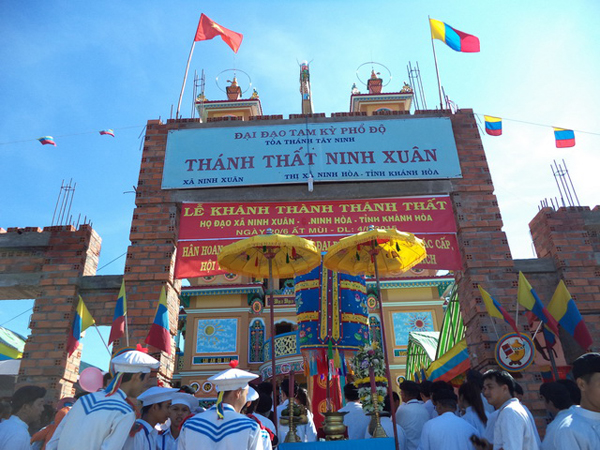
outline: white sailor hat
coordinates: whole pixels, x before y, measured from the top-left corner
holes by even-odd
[[[183,392],[177,392],[173,394],[171,399],[172,401],[171,405],[175,405],[180,404],[188,406],[191,412],[194,412],[199,406],[199,399],[194,396],[194,395]]]
[[[114,372],[129,373],[150,373],[152,369],[158,369],[160,362],[142,351],[133,350],[129,350],[115,356],[110,362],[114,369]]]
[[[254,402],[254,401],[259,399],[259,395],[257,391],[251,386],[249,386],[246,400],[250,402]]]
[[[259,377],[258,376],[249,372],[235,368],[237,365],[237,360],[229,362],[232,368],[219,373],[207,379],[214,384],[219,392],[224,391],[233,391],[239,389],[247,388],[249,382]]]
[[[176,388],[168,388],[155,386],[148,389],[137,397],[144,407],[152,405],[157,403],[161,403],[172,399],[174,394],[179,390]]]

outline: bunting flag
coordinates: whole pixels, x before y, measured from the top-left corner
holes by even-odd
[[[200,19],[195,37],[194,42],[205,40],[210,40],[217,36],[221,36],[222,39],[236,54],[240,46],[243,38],[242,34],[233,31],[221,26],[202,13]]]
[[[498,136],[502,135],[502,119],[497,117],[490,116],[484,115],[485,125],[485,130],[488,135],[494,136]]]
[[[478,38],[472,35],[465,33],[453,28],[447,24],[441,21],[433,19],[430,19],[431,35],[432,39],[436,39],[440,40],[454,50],[460,52],[480,52],[480,43]]]
[[[146,343],[163,351],[170,355],[171,353],[171,335],[169,329],[169,321],[168,308],[165,288],[163,285],[161,292],[158,305],[157,307],[154,321],[145,340]]]
[[[565,129],[554,127],[554,132],[556,143],[556,148],[567,148],[575,146],[575,138],[573,130]]]
[[[519,272],[518,294],[517,299],[518,303],[534,314],[556,335],[558,335],[558,324],[556,320],[542,303],[537,294],[522,272]]]
[[[114,137],[115,137],[114,132],[112,129],[105,129],[107,130],[103,130],[99,131],[99,134],[102,135],[108,135]]]
[[[51,136],[45,136],[38,138],[38,140],[42,145],[51,145],[56,146],[56,144],[53,137]]]
[[[584,350],[588,350],[592,343],[592,339],[585,323],[566,286],[562,280],[561,280],[555,291],[553,296],[548,306],[548,310],[552,317],[557,320],[560,325],[573,337]]]
[[[444,381],[449,382],[469,369],[470,365],[468,347],[465,339],[463,339],[438,359],[432,362],[426,372],[426,378],[432,382],[439,381]]]
[[[71,332],[69,335],[67,345],[67,350],[69,357],[78,348],[81,337],[81,333],[91,326],[95,324],[95,321],[86,306],[80,295],[78,305],[75,311],[75,315],[73,320]]]
[[[117,339],[122,338],[125,334],[125,324],[127,311],[126,294],[125,284],[123,279],[118,298],[116,304],[109,339],[109,345]]]
[[[511,316],[502,306],[501,304],[479,285],[478,284],[478,288],[484,302],[485,307],[489,315],[496,318],[503,319],[506,323],[510,325],[515,332],[520,335],[520,334],[517,328],[515,320]]]

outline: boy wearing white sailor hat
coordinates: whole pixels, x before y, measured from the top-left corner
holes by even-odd
[[[148,389],[137,397],[142,404],[142,409],[141,418],[136,421],[128,438],[122,450],[155,450],[158,443],[158,430],[155,428],[157,424],[162,424],[168,419],[169,413],[169,409],[173,395],[179,390],[175,388],[168,388],[155,386]]]
[[[163,450],[176,450],[182,422],[192,414],[199,407],[199,399],[194,396],[195,395],[180,391],[173,394],[169,411],[170,424],[165,430],[159,433],[158,440],[158,449]]]
[[[148,382],[150,372],[158,368],[160,364],[157,360],[151,357],[138,345],[138,350],[130,349],[124,349],[115,355],[111,362],[116,372],[113,380],[106,390],[88,394],[80,398],[58,426],[51,440],[46,446],[46,450],[96,450],[101,448],[108,450],[121,450],[135,421],[135,410],[133,405],[128,401],[128,397],[136,398],[145,389]]]
[[[239,413],[246,402],[248,391],[248,383],[259,377],[249,372],[237,369],[237,360],[230,363],[231,368],[207,379],[216,386],[219,393],[217,404],[212,407],[205,412],[197,415],[184,422],[179,439],[178,450],[189,450],[210,448],[212,450],[238,450],[242,449],[256,450],[271,449],[271,445],[266,432],[262,430],[257,422]]]

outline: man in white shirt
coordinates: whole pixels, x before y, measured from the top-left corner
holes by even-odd
[[[363,439],[371,418],[366,415],[359,400],[358,388],[354,384],[350,383],[344,386],[344,396],[347,404],[337,412],[346,412],[343,421],[347,428],[348,440],[358,439]]]
[[[538,450],[539,448],[536,440],[534,427],[527,413],[517,398],[513,398],[514,394],[514,379],[508,372],[499,370],[490,370],[483,375],[483,394],[491,405],[498,411],[495,420],[488,420],[488,427],[493,426],[493,442],[489,443],[486,439],[474,438],[473,442],[476,443],[476,448],[484,449],[505,450]]]
[[[423,427],[430,418],[430,414],[420,399],[420,389],[418,384],[413,381],[405,381],[400,384],[400,395],[403,402],[398,408],[396,412],[396,423],[405,431],[407,442],[407,450],[416,450],[419,445]]]
[[[127,439],[123,448],[125,450],[156,450],[158,443],[158,431],[155,427],[167,421],[172,397],[179,389],[173,388],[168,388],[155,386],[150,388],[138,396],[138,400],[142,403],[141,419],[137,419]]]
[[[6,420],[0,423],[0,450],[31,450],[30,439],[29,426],[38,421],[44,408],[44,398],[46,394],[46,388],[35,386],[24,386],[17,390],[12,397],[11,401],[12,411],[12,415]]]
[[[136,398],[152,384],[156,382],[156,378],[150,376],[151,372],[159,367],[160,363],[143,351],[135,350],[127,350],[116,355],[111,362],[115,375],[106,390],[88,394],[80,398],[58,426],[51,440],[46,446],[46,450],[122,450],[124,444],[135,421],[135,411],[128,398]]]
[[[567,449],[596,450],[600,448],[600,353],[589,353],[581,356],[573,363],[572,373],[581,392],[581,401],[580,406],[573,406],[568,414],[558,425],[554,440],[555,449]]]
[[[554,445],[554,439],[557,428],[563,418],[567,416],[570,412],[569,408],[573,405],[568,389],[563,384],[556,382],[549,382],[541,384],[539,391],[541,397],[545,400],[546,409],[553,420],[547,427],[544,439],[541,448],[543,450],[558,450]]]
[[[241,409],[245,406],[248,392],[248,383],[259,376],[236,368],[238,362],[233,360],[230,364],[232,368],[212,376],[208,380],[216,385],[219,395],[215,405],[203,413],[195,415],[184,422],[178,440],[178,450],[242,450],[272,450],[267,431],[262,430],[256,421],[240,413]]]
[[[455,414],[457,406],[457,397],[452,390],[441,390],[433,393],[432,400],[438,414],[438,416],[428,421],[423,427],[420,441],[419,450],[440,450],[444,449],[461,450],[473,450],[473,445],[471,441],[472,436],[477,435],[476,429],[466,421]]]
[[[425,380],[420,383],[421,394],[421,398],[430,415],[430,419],[438,416],[432,401],[431,396],[432,395],[431,390],[432,382],[428,380]]]

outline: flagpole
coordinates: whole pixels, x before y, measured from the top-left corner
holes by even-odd
[[[548,352],[551,364],[553,374],[555,378],[555,381],[559,380],[559,374],[557,368],[555,359],[553,353],[553,348],[549,346],[547,342],[546,343],[546,349]]]
[[[196,41],[193,41],[187,62],[185,73],[183,81],[182,88],[180,94],[175,118],[178,119],[183,96],[189,69],[190,64],[194,49]]]
[[[93,324],[105,347],[110,357],[112,355],[109,349],[107,344],[106,343],[99,330],[97,325],[95,323]]]
[[[125,332],[126,342],[126,346],[129,347],[129,342],[128,323],[128,314],[126,313],[124,314],[125,322]]]
[[[532,336],[532,340],[534,340],[540,329],[543,323],[541,320],[540,322],[534,333],[533,338]]]
[[[493,316],[490,316],[492,319],[493,328],[497,337],[497,341],[499,339],[499,335],[496,328],[495,319]]]
[[[436,54],[433,36],[431,36],[432,47],[436,72],[438,84],[438,88],[440,101],[440,107],[442,111],[444,109],[443,104],[443,100],[442,93],[441,84]],[[430,16],[428,16],[428,20],[430,27],[430,33],[431,31],[431,27]]]

